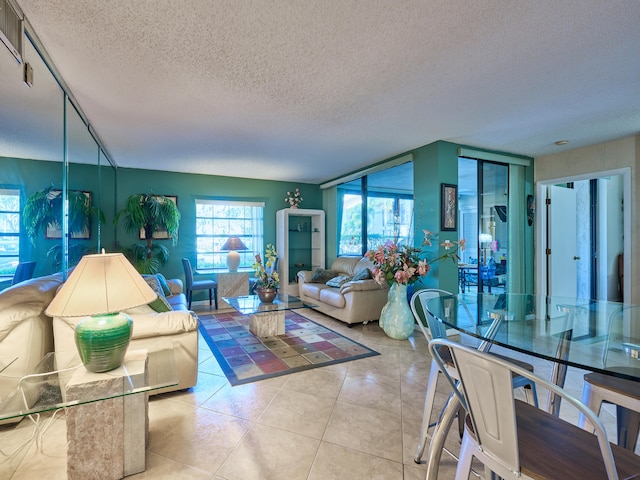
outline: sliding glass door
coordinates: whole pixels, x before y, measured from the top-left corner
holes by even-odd
[[[507,285],[509,244],[509,222],[507,212],[509,193],[509,165],[466,158],[459,158],[460,236],[466,239],[467,247],[461,258],[460,273],[460,289],[476,291],[505,291]]]

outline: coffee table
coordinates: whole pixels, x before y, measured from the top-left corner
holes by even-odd
[[[229,305],[242,314],[250,316],[249,329],[255,336],[262,337],[281,335],[285,334],[285,311],[290,310],[304,308],[312,308],[318,305],[305,302],[297,297],[286,294],[278,294],[272,303],[263,303],[257,295],[249,295],[234,297],[222,297]]]

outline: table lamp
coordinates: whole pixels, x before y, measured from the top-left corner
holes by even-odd
[[[221,250],[229,252],[227,256],[227,263],[229,272],[237,272],[238,268],[240,264],[240,256],[238,251],[244,251],[248,249],[244,244],[239,237],[229,237],[226,242],[222,245]]]
[[[105,254],[104,249],[101,254],[86,255],[80,261],[44,312],[50,317],[86,317],[79,322],[75,329],[75,339],[80,357],[87,370],[94,372],[104,372],[115,369],[122,364],[131,336],[133,320],[121,311],[148,303],[158,297],[122,253]]]

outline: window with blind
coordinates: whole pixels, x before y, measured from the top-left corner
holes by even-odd
[[[19,262],[21,218],[20,209],[20,191],[16,189],[4,189],[0,188],[0,277],[14,276],[13,275]]]

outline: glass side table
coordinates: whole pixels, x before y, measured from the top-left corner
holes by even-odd
[[[12,445],[13,451],[0,450],[0,478],[10,478],[35,441],[39,449],[42,436],[55,418],[56,413],[62,409],[66,410],[67,434],[67,473],[69,479],[86,478],[88,472],[100,471],[104,478],[119,478],[144,471],[146,443],[148,430],[148,393],[154,390],[178,384],[178,380],[173,345],[159,351],[129,350],[122,366],[109,372],[95,373],[87,371],[77,358],[76,352],[48,353],[31,373],[22,377],[14,390],[4,399],[0,400],[0,420],[22,417],[28,418],[34,425],[32,435],[16,445]],[[154,378],[149,378],[149,364],[154,364]],[[105,455],[94,455],[98,450]],[[40,415],[49,412],[45,417]]]

